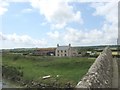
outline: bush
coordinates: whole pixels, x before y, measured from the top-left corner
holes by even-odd
[[[23,72],[19,69],[15,67],[6,65],[2,66],[2,76],[13,81],[20,81],[23,76]]]

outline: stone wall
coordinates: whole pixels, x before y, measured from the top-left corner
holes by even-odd
[[[88,72],[77,85],[76,88],[88,88],[90,90],[90,88],[112,88],[112,83],[113,69],[112,65],[113,65],[112,53],[110,49],[107,47],[103,50],[103,51],[98,57],[88,71]]]

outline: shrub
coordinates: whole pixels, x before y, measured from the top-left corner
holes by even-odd
[[[6,65],[2,66],[2,73],[3,77],[4,77],[13,81],[20,81],[23,76],[23,72],[19,69],[15,67]]]

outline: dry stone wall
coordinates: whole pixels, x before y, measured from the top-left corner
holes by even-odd
[[[76,88],[88,88],[90,90],[90,88],[112,88],[112,79],[113,73],[112,74],[113,70],[112,64],[113,66],[112,62],[113,63],[112,53],[111,51],[107,46],[103,51],[98,57],[88,71],[88,72],[77,85]]]

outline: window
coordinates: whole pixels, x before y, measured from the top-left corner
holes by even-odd
[[[63,52],[62,49],[61,52]]]
[[[66,53],[65,56],[67,56]]]
[[[59,53],[59,49],[57,52]]]
[[[65,51],[66,53],[66,50]]]
[[[59,54],[58,55],[59,57]]]

